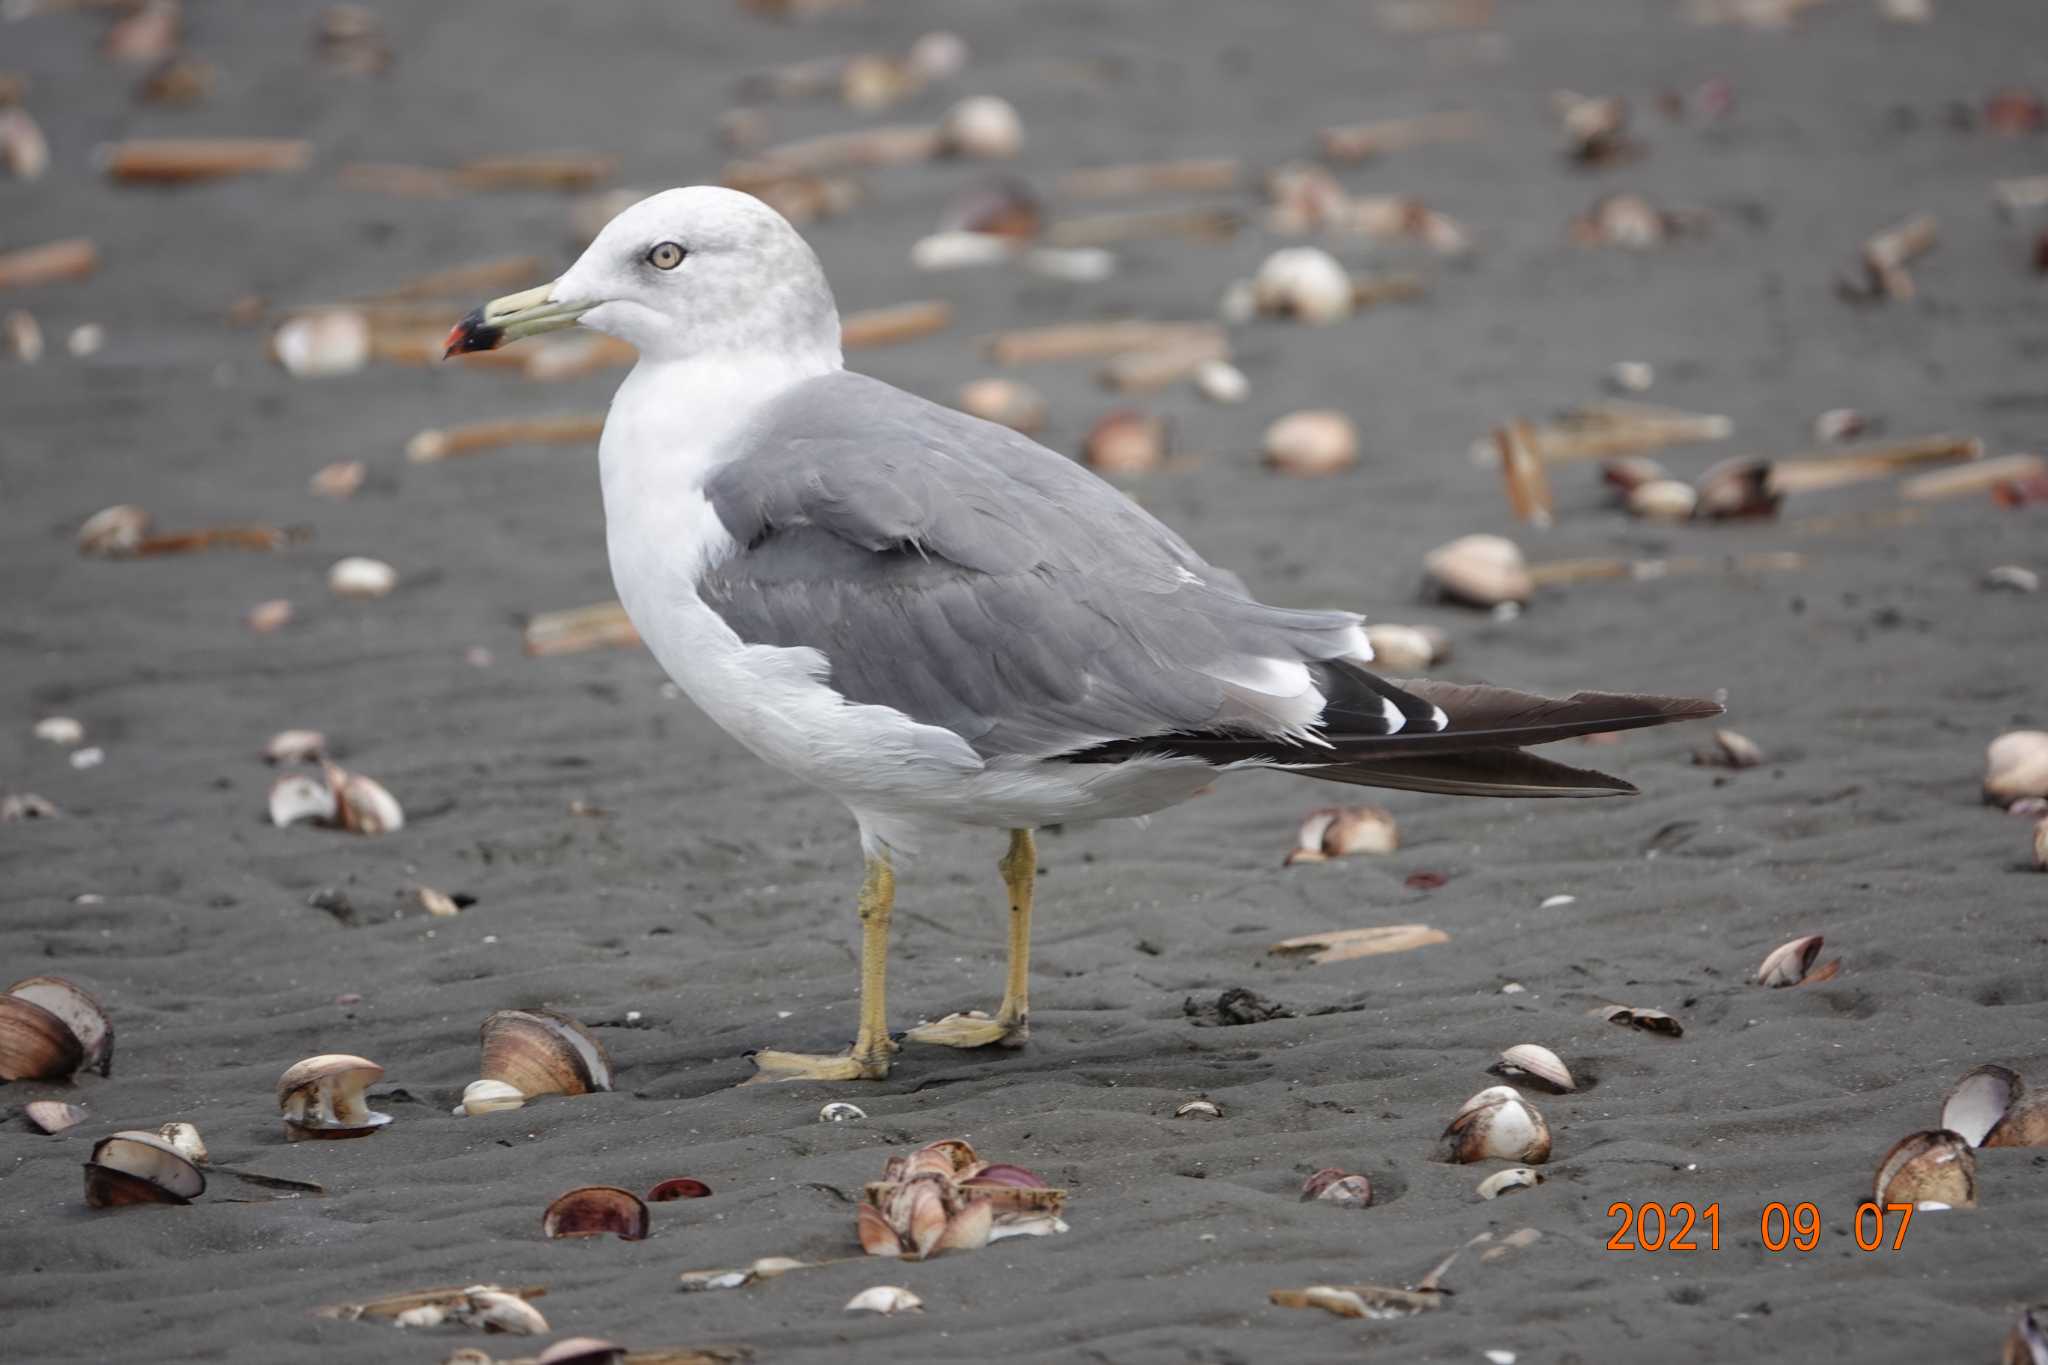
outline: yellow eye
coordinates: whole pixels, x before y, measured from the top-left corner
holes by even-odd
[[[652,247],[646,258],[650,264],[661,270],[672,270],[682,262],[687,254],[684,248],[672,241],[664,241]]]

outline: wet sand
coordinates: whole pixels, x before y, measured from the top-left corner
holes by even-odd
[[[520,1342],[315,1320],[318,1305],[452,1282],[544,1283],[554,1329],[651,1346],[742,1342],[773,1362],[1432,1360],[1992,1359],[2018,1306],[2043,1301],[2048,1162],[2028,1150],[1980,1154],[1981,1208],[1916,1218],[1901,1252],[1859,1252],[1850,1225],[1879,1159],[1969,1066],[1997,1060],[2048,1086],[2048,937],[2023,823],[1978,804],[1982,746],[2002,729],[2048,722],[2041,598],[1981,589],[1993,564],[2046,568],[2042,514],[1964,498],[1903,526],[1800,527],[1895,506],[1889,483],[1796,499],[1779,522],[1651,527],[1607,506],[1590,466],[1560,468],[1556,527],[1521,529],[1465,448],[1497,421],[1597,398],[1613,361],[1653,362],[1651,401],[1731,416],[1736,440],[1663,456],[1687,477],[1728,453],[1802,450],[1822,409],[1858,407],[1895,435],[1958,431],[2001,453],[2039,444],[2047,343],[2027,224],[1994,213],[1991,181],[2043,170],[2044,139],[1953,127],[1949,108],[2048,77],[2037,8],[1940,0],[1927,27],[1838,0],[1779,33],[1688,26],[1675,4],[1501,8],[1490,31],[1394,34],[1364,4],[1224,7],[875,3],[804,24],[763,23],[728,5],[526,3],[380,7],[400,57],[381,80],[330,74],[312,58],[313,4],[189,5],[189,45],[221,69],[215,98],[192,111],[136,106],[88,11],[0,24],[0,68],[27,71],[54,163],[40,183],[0,182],[0,248],[91,234],[105,259],[92,279],[0,294],[39,315],[53,354],[2,369],[0,788],[45,795],[64,817],[0,827],[0,970],[68,975],[100,993],[120,1031],[112,1078],[0,1088],[0,1108],[62,1096],[91,1115],[60,1138],[0,1122],[0,1354],[16,1360],[437,1361],[465,1343],[516,1356]],[[1278,776],[1244,777],[1157,819],[1045,835],[1030,1047],[986,1055],[908,1048],[884,1084],[735,1089],[754,1047],[837,1048],[854,1028],[856,837],[842,809],[750,757],[674,694],[642,650],[522,658],[523,617],[611,597],[591,452],[525,448],[429,466],[403,459],[415,431],[496,416],[602,409],[619,372],[541,385],[501,372],[380,365],[320,382],[290,379],[225,311],[252,291],[282,305],[364,295],[425,271],[518,252],[573,259],[566,195],[387,198],[337,184],[344,162],[425,162],[577,146],[618,154],[621,186],[715,179],[715,121],[745,69],[908,39],[945,25],[973,48],[965,75],[874,121],[933,118],[960,92],[1014,101],[1030,141],[1012,170],[1048,193],[1068,168],[1169,156],[1240,155],[1255,169],[1310,154],[1320,125],[1458,107],[1486,115],[1486,134],[1342,171],[1354,191],[1415,193],[1476,232],[1469,262],[1339,243],[1347,263],[1432,268],[1430,294],[1326,330],[1261,321],[1232,336],[1253,397],[1227,409],[1178,387],[1153,401],[1193,460],[1129,489],[1269,600],[1443,626],[1457,651],[1444,673],[1559,693],[1583,686],[1716,694],[1770,761],[1735,774],[1690,763],[1707,726],[1550,751],[1636,781],[1633,801],[1477,803],[1389,793],[1400,853],[1282,870],[1298,818],[1344,793]],[[956,320],[942,335],[853,357],[854,366],[943,401],[987,368],[969,341],[999,328],[1091,316],[1203,317],[1279,240],[1133,243],[1109,282],[1067,285],[1001,269],[918,275],[907,249],[987,167],[954,162],[869,173],[863,205],[808,229],[847,310],[944,297]],[[679,1294],[680,1270],[855,1253],[852,1195],[892,1153],[949,1135],[1071,1188],[1070,1233],[917,1263],[844,1263],[728,1293]],[[958,837],[903,876],[889,999],[897,1024],[995,1002],[1005,935],[995,836]],[[1803,552],[1805,569],[1550,589],[1513,622],[1417,600],[1422,554],[1474,530],[1514,534],[1533,557]],[[1432,1141],[1503,1046],[1548,1044],[1589,1084],[1539,1100],[1556,1140],[1542,1188],[1482,1204],[1478,1169],[1431,1162]],[[77,1167],[99,1134],[195,1121],[218,1159],[325,1184],[325,1198],[241,1203],[230,1179],[187,1210],[89,1211]],[[617,1092],[453,1119],[489,1010],[542,1004],[589,1023],[618,1063]],[[265,821],[267,736],[310,725],[405,802],[408,827],[377,840]],[[105,139],[190,133],[310,137],[312,169],[160,192],[112,186],[90,168]],[[271,1099],[285,1065],[324,1050],[377,1059],[391,1127],[366,1141],[285,1145]],[[257,519],[313,531],[289,550],[118,563],[77,554],[77,523],[110,502],[144,504],[168,527]],[[1271,1288],[1412,1280],[1475,1234],[1526,1227],[1542,1240],[1498,1261],[1460,1258],[1443,1311],[1388,1323],[1268,1306]],[[702,1178],[715,1197],[659,1206],[647,1241],[544,1242],[540,1209],[566,1187]],[[1914,302],[1852,308],[1832,288],[1867,234],[1922,209],[1942,222]],[[1341,406],[1361,425],[1360,467],[1327,482],[1274,477],[1255,457],[1264,424],[1300,406]],[[1705,236],[1646,254],[1570,246],[1570,215],[1621,189],[1713,214]],[[1557,87],[1628,96],[1648,156],[1600,173],[1566,166],[1547,103]],[[1615,1201],[1720,1202],[1719,1251],[1610,1252]],[[1420,951],[1317,967],[1267,955],[1278,939],[1333,927],[1419,922],[1452,936]],[[1047,443],[1067,451],[1114,400],[1071,362],[1018,370],[1052,401]],[[1770,947],[1823,932],[1838,978],[1780,992],[1747,984]],[[1825,1232],[1812,1254],[1764,1250],[1757,1219],[1771,1202],[1817,1204]],[[1184,1009],[1242,985],[1295,1009],[1295,1018],[1200,1028]],[[379,602],[332,599],[324,573],[347,553],[389,560],[403,581]],[[1370,1174],[1376,1205],[1350,1212],[1296,1201],[1302,1177],[1330,1164]],[[1686,1024],[1680,1040],[1615,1029],[1585,1013],[1605,1000],[1666,1008]],[[1670,122],[1654,101],[1718,78],[1733,85],[1727,118]],[[845,1299],[881,1282],[914,1288],[923,1316],[849,1317]],[[30,726],[75,715],[106,761],[80,771]],[[860,121],[832,103],[772,108],[778,137]],[[364,459],[368,484],[339,503],[306,491],[315,469]],[[421,882],[477,898],[457,919],[427,919],[409,897]],[[298,607],[286,630],[252,635],[241,614],[276,596]],[[105,348],[75,360],[61,339],[91,321]],[[823,1125],[819,1105],[843,1096],[870,1117]],[[1206,1124],[1170,1116],[1197,1094],[1225,1110]],[[354,925],[308,903],[330,888],[354,906]]]

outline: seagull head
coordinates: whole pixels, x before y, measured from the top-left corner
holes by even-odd
[[[492,349],[538,333],[579,325],[628,341],[650,360],[677,360],[722,353],[825,354],[837,362],[840,320],[817,256],[783,216],[754,196],[712,185],[672,189],[639,201],[611,220],[568,271],[549,284],[490,301],[457,323],[448,337],[445,355]]]

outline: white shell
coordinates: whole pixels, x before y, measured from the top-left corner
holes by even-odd
[[[168,1122],[161,1127],[159,1135],[187,1159],[195,1164],[204,1165],[208,1160],[208,1153],[203,1140],[196,1126],[188,1122]]]
[[[1042,277],[1074,283],[1092,283],[1110,278],[1117,271],[1118,259],[1112,251],[1101,247],[1036,247],[1025,253],[1023,263],[1027,270]]]
[[[1289,316],[1315,324],[1330,324],[1350,317],[1354,306],[1354,292],[1350,275],[1331,254],[1317,247],[1300,246],[1279,249],[1262,263],[1253,280],[1254,299],[1260,312]]]
[[[1490,1175],[1477,1188],[1478,1197],[1487,1200],[1492,1200],[1509,1191],[1531,1187],[1543,1182],[1542,1174],[1530,1167],[1522,1166],[1509,1168]]]
[[[1197,368],[1194,378],[1198,390],[1212,401],[1223,404],[1235,404],[1245,400],[1249,393],[1249,382],[1243,372],[1229,362],[1221,360],[1209,360]]]
[[[271,344],[280,364],[295,377],[306,378],[349,373],[362,368],[371,354],[371,331],[365,315],[352,310],[327,310],[290,317],[276,330]]]
[[[551,1330],[546,1320],[531,1304],[515,1295],[501,1291],[473,1289],[468,1292],[472,1311],[470,1315],[478,1324],[514,1335],[541,1335]]]
[[[1519,1044],[1505,1050],[1499,1055],[1502,1064],[1530,1075],[1557,1091],[1570,1091],[1576,1088],[1573,1077],[1561,1059],[1550,1049],[1534,1044]]]
[[[1507,1085],[1499,1085],[1489,1087],[1475,1094],[1462,1104],[1454,1117],[1462,1115],[1473,1110],[1495,1102],[1520,1099],[1519,1092]]]
[[[387,595],[397,586],[398,573],[389,563],[366,557],[348,557],[337,562],[330,568],[328,579],[329,589],[339,596],[358,599],[378,598]]]
[[[452,1111],[457,1115],[477,1115],[522,1107],[526,1101],[524,1094],[516,1087],[504,1081],[480,1079],[470,1083],[464,1090],[461,1103]]]
[[[1692,485],[1677,480],[1665,479],[1642,483],[1629,492],[1626,505],[1632,514],[1645,520],[1668,521],[1683,521],[1692,518],[1698,503],[1698,493]]]
[[[1440,658],[1442,650],[1441,634],[1430,629],[1400,624],[1387,623],[1366,626],[1366,635],[1373,652],[1373,661],[1381,672],[1402,675],[1423,672]]]
[[[275,826],[285,827],[303,820],[330,822],[335,818],[338,808],[337,794],[324,779],[303,773],[296,773],[280,777],[271,787],[268,800],[270,818]]]
[[[914,41],[906,55],[906,62],[911,69],[927,79],[938,80],[951,78],[964,69],[970,58],[970,50],[963,38],[949,31],[935,30],[922,35]]]
[[[1822,936],[1808,935],[1786,942],[1773,950],[1761,963],[1756,976],[1756,983],[1767,986],[1780,987],[1795,985],[1804,980],[1808,970],[1808,964],[1816,958],[1822,944]]]
[[[1015,156],[1022,148],[1024,137],[1021,121],[1014,107],[1000,97],[978,96],[962,100],[946,113],[940,125],[941,137],[948,149],[962,155],[981,158],[1005,158]]]
[[[1986,770],[1983,787],[1986,798],[2005,805],[2027,796],[2048,796],[2048,731],[2020,730],[2003,733],[1987,747]]]
[[[911,247],[910,260],[915,268],[929,272],[998,264],[1008,261],[1017,251],[1017,242],[1006,236],[968,231],[946,231],[922,237]]]
[[[869,1116],[858,1106],[849,1102],[836,1101],[825,1104],[819,1112],[819,1121],[824,1122],[841,1122],[863,1120]]]
[[[1535,589],[1518,545],[1503,537],[1475,533],[1450,542],[1430,552],[1425,559],[1426,572],[1439,588],[1456,599],[1488,608],[1504,602],[1525,602]]]
[[[266,761],[276,764],[316,761],[324,755],[327,745],[326,738],[322,732],[309,729],[289,729],[274,734],[266,744],[264,754]]]
[[[922,1300],[907,1288],[891,1285],[877,1285],[862,1291],[854,1296],[846,1303],[844,1311],[889,1314],[907,1311],[920,1311],[923,1306]]]
[[[1206,1099],[1198,1099],[1181,1104],[1174,1112],[1174,1118],[1196,1118],[1208,1120],[1220,1119],[1223,1115],[1220,1106]]]
[[[85,732],[82,723],[74,718],[66,716],[51,716],[38,721],[32,732],[37,739],[68,747],[82,743]]]
[[[1262,445],[1267,463],[1281,472],[1300,476],[1317,476],[1336,473],[1356,463],[1359,454],[1356,427],[1347,415],[1334,409],[1312,409],[1291,413],[1275,421],[1266,431]]]
[[[329,781],[335,785],[339,805],[338,816],[346,828],[354,832],[367,835],[391,833],[403,828],[405,821],[402,808],[389,791],[376,781],[364,775],[332,769]]]

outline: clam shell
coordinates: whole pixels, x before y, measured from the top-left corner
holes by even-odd
[[[469,1317],[481,1326],[514,1335],[541,1335],[551,1330],[543,1315],[525,1300],[512,1293],[478,1288],[468,1291]]]
[[[672,1177],[659,1182],[649,1190],[646,1199],[650,1202],[666,1202],[681,1199],[693,1199],[711,1196],[712,1190],[705,1182],[687,1177]]]
[[[1987,801],[2006,806],[2021,798],[2048,796],[2048,731],[2020,730],[1999,735],[1987,748],[1983,793]]]
[[[80,1041],[62,1018],[34,1002],[11,995],[0,995],[0,1081],[61,1079],[72,1075],[82,1063],[86,1053]]]
[[[364,1090],[384,1074],[382,1066],[363,1058],[347,1054],[323,1054],[294,1063],[279,1079],[277,1098],[288,1140],[297,1141],[309,1138],[349,1138],[367,1135],[392,1122],[390,1115],[369,1110],[364,1100]]]
[[[1396,676],[1404,676],[1423,672],[1448,655],[1448,643],[1442,632],[1435,628],[1388,623],[1366,626],[1365,632],[1373,653],[1373,662],[1379,669]]]
[[[1478,1196],[1485,1200],[1491,1200],[1514,1190],[1532,1187],[1543,1182],[1543,1177],[1541,1173],[1528,1166],[1519,1166],[1496,1172],[1483,1180],[1477,1188]]]
[[[1716,519],[1766,517],[1775,516],[1784,496],[1771,487],[1769,463],[1752,457],[1736,457],[1716,463],[1700,476],[1695,485],[1698,496],[1697,514],[1702,517]]]
[[[1505,537],[1477,534],[1459,538],[1430,552],[1424,560],[1429,579],[1447,596],[1468,604],[1490,607],[1506,602],[1524,603],[1533,595],[1534,587],[1519,547]]]
[[[1985,1136],[1981,1145],[1985,1147],[2048,1147],[2048,1096],[2033,1094],[2017,1098],[2004,1116]]]
[[[1136,410],[1120,409],[1107,414],[1097,422],[1084,439],[1083,456],[1089,466],[1104,473],[1122,475],[1147,472],[1157,467],[1165,456],[1167,441],[1165,424],[1156,417]]]
[[[463,1092],[462,1102],[453,1112],[457,1115],[475,1115],[519,1108],[524,1105],[526,1097],[516,1086],[497,1080],[480,1079],[470,1083]]]
[[[1212,1120],[1221,1118],[1224,1114],[1219,1105],[1205,1099],[1197,1099],[1178,1106],[1174,1112],[1174,1118]]]
[[[94,1207],[112,1207],[137,1203],[188,1203],[205,1191],[205,1175],[184,1154],[157,1134],[138,1131],[121,1131],[97,1142],[85,1167],[86,1202]]]
[[[1260,266],[1252,282],[1253,297],[1260,312],[1294,317],[1313,324],[1332,324],[1350,316],[1354,308],[1354,288],[1348,272],[1331,254],[1317,247],[1302,246],[1277,249]]]
[[[879,1285],[862,1291],[851,1298],[845,1305],[843,1311],[891,1314],[906,1311],[921,1311],[924,1303],[916,1294],[901,1286]]]
[[[979,158],[1006,158],[1016,156],[1023,145],[1024,133],[1021,121],[1014,107],[999,97],[977,96],[962,100],[947,111],[940,124],[941,142],[953,154]]]
[[[110,1017],[95,998],[71,981],[56,976],[35,976],[18,981],[7,988],[6,994],[40,1006],[63,1020],[83,1049],[82,1067],[97,1070],[103,1077],[110,1073],[114,1034]]]
[[[543,1234],[550,1239],[586,1237],[613,1234],[624,1240],[642,1240],[648,1235],[650,1216],[646,1203],[629,1190],[612,1186],[587,1186],[573,1189],[556,1198],[546,1209],[543,1219]]]
[[[1772,951],[1763,961],[1756,974],[1757,983],[1765,986],[1780,987],[1796,985],[1805,980],[1821,950],[1824,940],[1822,935],[1807,935],[1787,942]]]
[[[86,1116],[86,1111],[78,1106],[51,1100],[35,1100],[23,1105],[24,1116],[33,1127],[46,1134],[58,1134],[82,1122]]]
[[[165,1123],[159,1130],[159,1136],[195,1165],[204,1166],[208,1161],[208,1153],[199,1130],[190,1122],[174,1122]]]
[[[304,773],[291,773],[279,778],[272,784],[268,796],[268,811],[274,826],[283,828],[303,820],[330,823],[336,818],[339,807],[337,794],[325,779]]]
[[[151,524],[151,515],[140,506],[123,504],[107,507],[89,517],[80,527],[77,536],[79,550],[90,555],[116,556],[134,553],[140,546]]]
[[[1944,1130],[1928,1130],[1910,1134],[1894,1145],[1877,1170],[1873,1185],[1877,1203],[1908,1202],[1918,1205],[1935,1203],[1956,1209],[1976,1206],[1975,1159],[1969,1143],[1962,1135]]]
[[[335,817],[342,828],[352,832],[367,835],[385,834],[402,829],[405,822],[402,808],[389,791],[373,779],[361,774],[348,772],[329,763],[326,772],[336,800]]]
[[[535,1365],[615,1365],[625,1355],[625,1348],[606,1340],[587,1337],[571,1337],[557,1342],[536,1358]]]
[[[1507,1085],[1497,1085],[1486,1088],[1470,1097],[1457,1112],[1458,1117],[1473,1110],[1498,1101],[1521,1099],[1518,1091]]]
[[[1961,1135],[1971,1146],[1983,1146],[1986,1137],[2006,1116],[2023,1093],[2025,1085],[2018,1074],[2001,1065],[1982,1065],[1966,1073],[1950,1089],[1945,1099],[1941,1115],[1941,1128]]]
[[[1325,1168],[1315,1172],[1304,1181],[1301,1192],[1301,1200],[1329,1202],[1345,1208],[1364,1208],[1371,1204],[1373,1191],[1369,1178],[1365,1174],[1345,1172],[1337,1168]]]
[[[1469,1104],[1448,1126],[1439,1140],[1438,1159],[1465,1164],[1496,1158],[1528,1163],[1547,1162],[1551,1149],[1550,1133],[1539,1111],[1518,1095],[1473,1106]]]
[[[1519,1044],[1504,1050],[1500,1055],[1500,1062],[1504,1065],[1527,1074],[1556,1091],[1567,1092],[1576,1089],[1575,1081],[1563,1061],[1550,1049],[1534,1044]]]
[[[1358,463],[1358,439],[1355,425],[1345,413],[1332,409],[1308,409],[1287,414],[1271,424],[1265,432],[1262,446],[1266,465],[1282,473],[1305,477],[1318,477],[1337,473]]]
[[[550,1010],[499,1010],[488,1016],[481,1027],[482,1079],[507,1082],[528,1098],[551,1094],[574,1095],[611,1090],[613,1069],[603,1046],[573,1018]]]
[[[1631,514],[1646,520],[1684,522],[1693,516],[1700,498],[1692,486],[1678,480],[1662,479],[1642,483],[1627,493],[1626,504]]]

